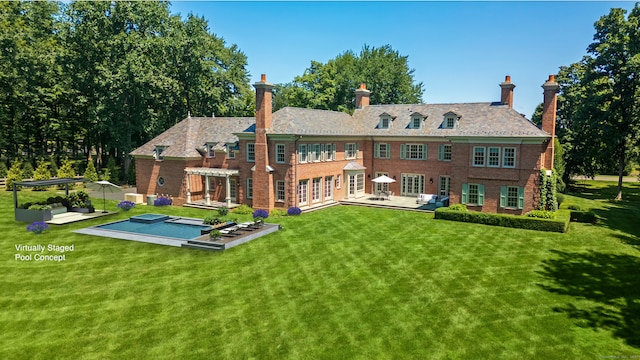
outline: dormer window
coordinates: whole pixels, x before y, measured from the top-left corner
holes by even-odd
[[[423,115],[417,112],[412,113],[410,119],[410,125],[409,125],[411,129],[420,129],[422,128],[422,124],[425,118]]]
[[[448,113],[444,115],[444,120],[442,124],[442,128],[452,129],[457,128],[459,116],[452,112]]]
[[[384,113],[380,115],[380,121],[378,125],[378,129],[390,129],[391,127],[392,122],[395,118],[389,114],[385,113]]]
[[[226,143],[225,148],[227,156],[227,159],[235,159],[236,157],[236,152],[240,151],[239,150],[239,145],[236,141],[235,143]]]
[[[211,158],[215,158],[215,145],[218,143],[207,142],[205,145],[205,149],[207,153],[207,157]]]
[[[166,146],[155,146],[155,148],[153,154],[154,158],[158,161],[162,161],[163,159],[163,153],[166,148]]]

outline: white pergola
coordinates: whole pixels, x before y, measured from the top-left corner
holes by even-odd
[[[199,175],[205,177],[205,202],[207,206],[211,204],[209,191],[210,189],[209,177],[224,177],[226,186],[225,189],[225,198],[227,207],[230,207],[231,203],[230,192],[230,177],[239,175],[239,169],[231,169],[209,168],[200,167],[196,168],[185,168],[186,184],[186,202],[191,203],[191,193],[189,175]]]

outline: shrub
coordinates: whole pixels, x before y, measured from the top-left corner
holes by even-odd
[[[22,169],[22,165],[19,161],[15,161],[11,166],[7,174],[6,181],[6,191],[13,191],[13,184],[17,182],[21,182],[23,180]],[[20,186],[16,186],[17,191],[21,189]]]
[[[48,229],[48,225],[44,222],[33,222],[33,223],[27,226],[26,229],[28,232],[32,232],[35,234],[40,234],[46,230]]]
[[[262,209],[258,209],[253,212],[253,218],[256,219],[258,218],[265,219],[269,217],[269,214],[267,210]]]
[[[582,208],[580,206],[576,205],[569,205],[568,208],[570,210],[582,211]]]
[[[557,193],[556,196],[556,200],[559,208],[562,203],[563,203],[565,198],[563,194]],[[560,177],[558,177],[559,181],[562,181]]]
[[[279,217],[286,216],[287,214],[287,212],[283,209],[273,209],[270,214],[270,216],[275,217]]]
[[[555,213],[550,211],[540,210],[531,210],[530,212],[526,213],[526,216],[529,217],[545,219],[551,219],[555,218]]]
[[[212,240],[216,240],[221,238],[221,232],[217,229],[213,229],[209,234],[210,239]]]
[[[253,213],[254,210],[249,206],[245,204],[243,204],[233,209],[233,212],[236,214],[245,215]]]
[[[7,175],[8,169],[4,161],[0,161],[0,178],[6,178]]]
[[[203,224],[212,225],[216,225],[222,223],[223,221],[224,220],[219,217],[214,215],[209,215],[203,219]]]
[[[502,214],[486,213],[467,211],[458,211],[447,208],[440,208],[435,211],[435,219],[439,219],[456,221],[489,225],[542,231],[559,232],[565,232],[568,227],[568,221],[561,220],[543,219],[522,216]]]
[[[226,216],[229,212],[229,208],[225,206],[222,206],[218,208],[217,211],[220,216]]]
[[[63,160],[63,161],[57,172],[57,177],[60,178],[74,178],[76,174],[71,161],[67,158]],[[66,187],[63,185],[58,185],[59,190],[60,189],[64,189]],[[69,188],[73,188],[73,184],[69,184]]]
[[[33,204],[28,207],[29,210],[48,210],[52,209],[52,206],[47,204]]]
[[[22,167],[22,171],[23,177],[27,179],[33,179],[34,169],[31,163],[31,162],[28,161],[24,163]]]
[[[287,214],[290,216],[297,216],[301,214],[302,212],[303,211],[299,208],[294,206],[292,207],[291,207],[287,210]]]
[[[125,201],[121,201],[117,206],[119,208],[123,210],[124,211],[129,211],[130,209],[135,207],[135,203],[130,201],[124,200]]]
[[[450,210],[457,211],[468,211],[468,210],[465,204],[454,204],[449,207]]]
[[[84,176],[85,180],[89,182],[94,182],[98,181],[98,174],[96,169],[91,159],[89,159],[87,165],[86,169],[83,176]]]
[[[33,172],[33,180],[48,180],[51,178],[51,174],[48,168],[48,163],[43,160],[39,160],[35,172]],[[48,189],[48,186],[37,186],[32,189],[35,191],[44,191]]]
[[[172,202],[171,199],[164,197],[160,197],[154,200],[154,206],[167,206],[171,205]]]
[[[571,211],[570,216],[570,220],[574,222],[596,224],[598,220],[598,218],[596,214],[590,211]]]

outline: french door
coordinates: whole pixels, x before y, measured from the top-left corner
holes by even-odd
[[[416,196],[424,192],[424,184],[425,176],[422,174],[401,174],[401,196]]]

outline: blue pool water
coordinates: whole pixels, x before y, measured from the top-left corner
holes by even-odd
[[[97,226],[98,229],[111,230],[158,236],[188,240],[189,239],[193,239],[201,236],[201,230],[210,228],[209,226],[188,224],[183,224],[163,221],[156,219],[156,222],[140,222],[133,218],[131,219]],[[155,218],[152,216],[148,216],[148,221]],[[135,217],[139,219],[144,216],[140,215]],[[165,216],[162,220],[170,218]],[[153,214],[144,214],[147,215],[155,215]]]

